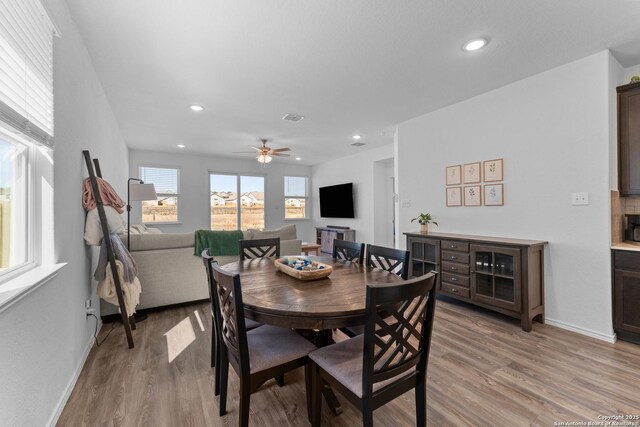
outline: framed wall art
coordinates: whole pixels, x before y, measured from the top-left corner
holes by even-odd
[[[446,186],[453,185],[461,185],[461,165],[456,165],[454,166],[446,166]]]
[[[446,189],[446,207],[457,207],[462,206],[462,187],[451,187]]]
[[[479,184],[474,186],[464,186],[464,206],[482,206],[482,200],[481,187]]]
[[[491,184],[489,185],[484,185],[484,206],[504,206],[504,191],[503,184]]]
[[[463,169],[463,181],[465,184],[476,183],[481,183],[481,162],[476,162],[474,163],[464,164]]]
[[[484,182],[494,182],[503,180],[503,159],[495,159],[489,160],[483,162],[484,168]]]

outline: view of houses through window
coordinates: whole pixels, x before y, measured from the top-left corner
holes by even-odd
[[[23,264],[28,261],[27,252],[28,230],[27,226],[28,214],[27,196],[28,186],[26,169],[28,150],[25,145],[11,141],[0,136],[0,272]]]
[[[308,183],[308,178],[304,177],[299,177],[285,176],[284,180],[285,210],[285,219],[307,218]]]
[[[178,222],[179,178],[179,170],[172,168],[144,167],[140,167],[140,179],[149,184],[154,183],[157,196],[157,200],[147,201],[142,201],[142,223],[151,223]]]
[[[265,223],[265,178],[261,176],[248,176],[224,174],[210,174],[210,222],[212,230],[246,230],[250,228],[264,229]]]

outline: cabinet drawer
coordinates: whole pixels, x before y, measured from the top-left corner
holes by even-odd
[[[441,280],[443,283],[446,282],[460,286],[469,287],[469,276],[447,273],[449,272],[443,272],[441,276]]]
[[[442,272],[449,272],[457,274],[468,275],[470,270],[469,266],[468,264],[464,264],[452,262],[443,262],[442,265]]]
[[[468,264],[469,262],[469,254],[467,253],[456,252],[442,251],[442,260],[445,261],[451,261],[459,263]]]
[[[615,268],[618,268],[630,270],[640,270],[640,252],[619,251],[615,250],[614,261]]]
[[[469,252],[469,243],[464,242],[452,241],[448,241],[444,240],[441,242],[441,246],[442,250],[452,251]]]
[[[470,296],[470,292],[469,288],[467,288],[443,282],[441,284],[441,293],[450,295],[458,297],[469,298]]]

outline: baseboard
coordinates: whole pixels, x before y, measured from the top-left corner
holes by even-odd
[[[550,319],[547,317],[545,317],[545,324],[553,326],[581,334],[587,336],[611,343],[614,343],[618,340],[615,334],[610,335],[604,334],[587,329],[579,327],[556,320]]]
[[[56,406],[55,410],[47,424],[50,427],[55,427],[62,412],[79,377],[95,341],[94,337],[92,335],[88,342],[81,358],[67,386],[63,395]],[[101,322],[98,326],[98,331],[102,328]]]

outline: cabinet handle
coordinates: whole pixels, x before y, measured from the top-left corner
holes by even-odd
[[[450,248],[454,249],[458,247],[455,245],[450,245]]]
[[[452,265],[451,270],[455,270],[453,271],[457,270],[457,268],[453,266]]]
[[[457,293],[458,292],[457,289],[453,288],[452,288],[449,290],[453,293]]]
[[[457,256],[451,256],[452,261],[453,260],[457,259]]]
[[[449,279],[453,282],[456,282],[458,280],[454,277],[452,277]]]

